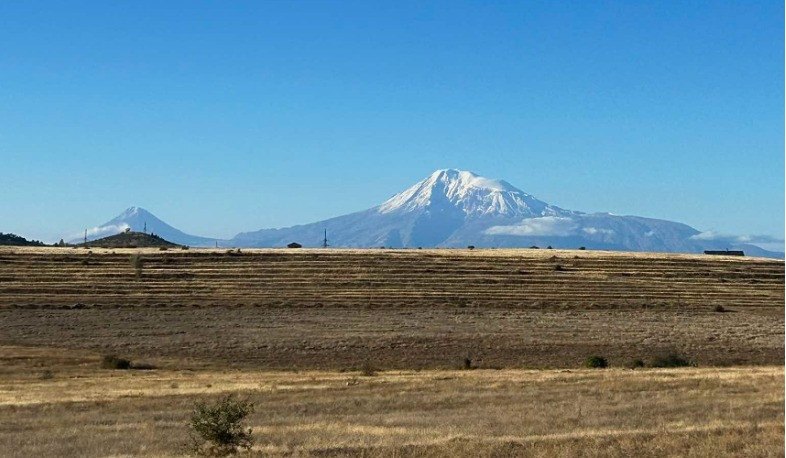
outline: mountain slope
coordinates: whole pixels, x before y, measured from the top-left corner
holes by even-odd
[[[486,225],[511,223],[527,217],[565,215],[570,215],[574,213],[546,204],[503,181],[487,179],[468,172],[450,169],[436,171],[425,179],[374,208],[316,223],[281,229],[271,229],[239,234],[229,242],[241,246],[280,246],[295,240],[307,246],[318,246],[321,241],[323,230],[327,230],[332,246],[369,247],[383,246],[394,247],[441,246],[456,232],[469,223],[480,221]]]
[[[129,231],[124,232],[95,240],[87,243],[87,246],[96,246],[106,248],[131,248],[154,247],[174,248],[181,246],[170,242],[155,234],[149,234],[141,232]],[[79,246],[85,246],[85,244],[79,244]]]
[[[539,200],[504,181],[485,178],[470,172],[451,169],[436,170],[428,177],[374,208],[314,223],[279,229],[267,229],[239,234],[227,243],[233,246],[266,247],[284,246],[293,240],[310,247],[320,246],[325,229],[333,247],[465,247],[469,245],[480,247],[507,247],[552,246],[556,248],[577,248],[583,246],[594,249],[699,253],[706,249],[742,249],[752,255],[777,257],[783,254],[765,251],[756,246],[701,239],[701,232],[685,224],[648,218],[600,213],[590,214],[562,209]]]
[[[152,233],[176,244],[194,246],[214,246],[217,239],[214,239],[187,234],[167,224],[145,209],[138,207],[131,207],[105,224],[88,230],[87,234],[88,242],[108,236],[121,233],[128,229],[135,232],[143,232]],[[81,243],[84,238],[77,238],[70,241],[74,243]]]

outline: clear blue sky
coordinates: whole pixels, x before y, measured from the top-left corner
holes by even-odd
[[[131,205],[141,205],[187,233],[228,238],[238,232],[310,222],[371,207],[439,168],[454,167],[505,180],[541,199],[564,208],[664,218],[727,234],[768,234],[782,239],[784,228],[784,16],[782,1],[618,1],[451,2],[442,2],[218,2],[42,2],[0,1],[0,231],[47,239],[107,221]]]

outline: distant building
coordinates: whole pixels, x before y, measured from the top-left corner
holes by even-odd
[[[724,250],[706,250],[705,249],[704,254],[709,255],[716,255],[737,256],[744,256],[744,252],[742,251]]]

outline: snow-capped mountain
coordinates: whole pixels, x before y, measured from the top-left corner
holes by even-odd
[[[605,213],[590,214],[563,209],[540,200],[504,181],[485,178],[470,172],[443,168],[377,206],[366,210],[305,225],[240,233],[229,241],[186,234],[170,226],[142,208],[132,207],[105,224],[88,230],[88,239],[92,240],[121,232],[127,228],[137,231],[147,230],[175,243],[192,246],[253,247],[282,247],[293,241],[308,247],[321,246],[325,230],[332,247],[431,247],[462,248],[473,245],[479,248],[528,247],[532,246],[574,249],[581,247],[589,249],[699,253],[705,250],[741,249],[753,256],[783,257],[783,253],[766,251],[755,245],[742,243],[742,238],[721,238],[709,232],[701,232],[683,223],[633,216],[622,216]],[[74,236],[71,241],[80,242],[83,238]]]
[[[503,180],[495,180],[481,177],[471,172],[452,169],[438,170],[422,181],[386,201],[377,208],[380,214],[422,211],[461,210],[468,218],[497,217],[520,217],[553,216],[571,213],[557,207],[551,206],[516,188]]]
[[[166,240],[177,244],[193,246],[215,246],[216,239],[201,237],[187,234],[167,224],[145,209],[135,206],[127,209],[116,217],[104,224],[87,230],[87,241],[95,240],[122,232],[128,229],[139,232],[144,231],[158,235]],[[69,242],[78,243],[83,241],[83,237],[74,237]]]
[[[528,247],[534,245],[543,247],[600,249],[699,253],[706,249],[743,249],[752,255],[783,256],[779,253],[768,252],[754,245],[731,243],[727,240],[709,240],[699,231],[682,223],[632,216],[621,216],[604,213],[589,214],[563,209],[546,203],[501,180],[488,179],[467,171],[443,168],[374,208],[314,223],[279,229],[267,229],[239,234],[227,243],[232,246],[276,247],[295,241],[306,246],[319,246],[325,229],[332,247],[464,247],[471,245],[478,247]]]

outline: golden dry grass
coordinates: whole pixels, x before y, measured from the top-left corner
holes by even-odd
[[[213,399],[224,393],[236,393],[255,402],[256,412],[248,419],[257,444],[252,454],[270,456],[760,456],[783,456],[784,400],[783,367],[574,370],[387,371],[365,378],[358,373],[197,370],[111,371],[98,369],[98,354],[19,347],[0,347],[4,369],[0,384],[0,448],[6,456],[182,456],[188,413],[196,399]],[[45,367],[52,371],[52,378],[40,378]]]

